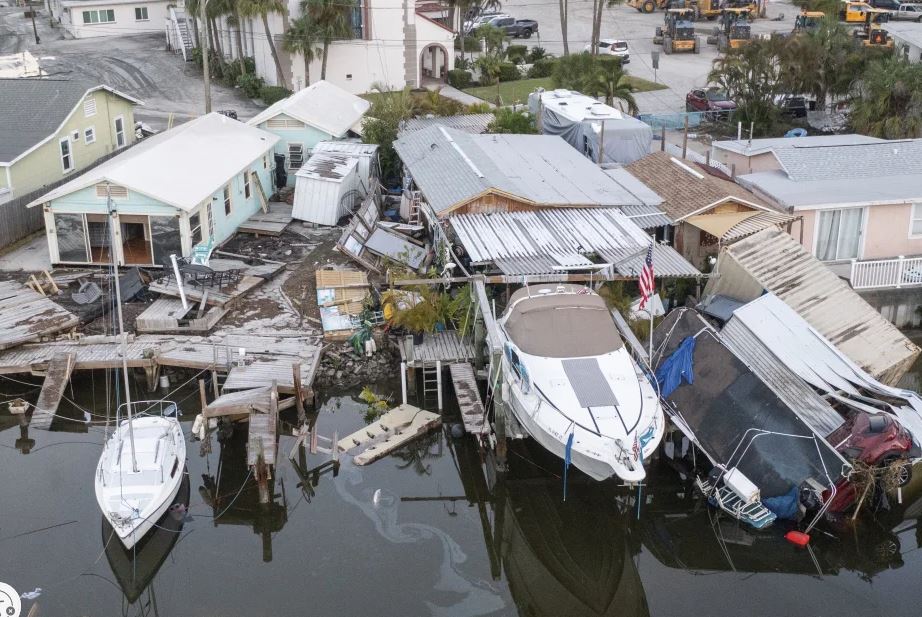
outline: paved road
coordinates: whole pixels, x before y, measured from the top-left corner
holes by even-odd
[[[28,50],[37,58],[44,72],[55,77],[79,80],[91,85],[105,84],[138,98],[146,103],[135,110],[135,117],[156,129],[165,129],[172,114],[174,124],[194,118],[204,112],[204,88],[200,70],[192,63],[185,63],[179,56],[165,50],[165,36],[161,33],[64,41],[61,29],[50,30],[46,12],[40,12],[38,19],[41,44],[35,46],[31,30],[31,21],[22,19],[22,9],[0,8],[0,55]],[[264,109],[234,89],[212,82],[213,109],[235,109],[240,120],[249,119]]]
[[[636,95],[642,112],[657,113],[684,111],[684,95],[694,87],[707,84],[706,77],[717,54],[716,47],[704,44],[701,54],[686,54],[660,55],[660,67],[655,76],[656,81],[667,85],[670,89]],[[643,14],[625,5],[604,10],[602,25],[602,37],[624,39],[630,44],[631,61],[627,68],[629,73],[653,81],[654,77],[650,51],[662,49],[652,43],[655,26],[662,25],[663,13]],[[549,52],[560,55],[563,51],[558,2],[546,0],[508,0],[503,3],[503,10],[519,18],[538,19],[541,35],[528,41],[518,40],[514,42],[542,46]],[[592,0],[569,0],[568,38],[570,52],[581,51],[591,38]],[[760,34],[775,31],[791,31],[797,9],[785,0],[768,4],[768,19],[758,19],[753,24],[753,34]],[[703,20],[697,24],[698,30],[706,30],[714,25]],[[784,13],[783,21],[771,20]]]

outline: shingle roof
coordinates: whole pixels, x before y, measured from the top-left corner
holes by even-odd
[[[729,273],[711,280],[705,291],[706,295],[721,294],[733,296],[740,279],[722,264],[722,260],[732,259],[765,290],[772,292],[794,310],[815,329],[863,369],[878,378],[906,369],[920,352],[919,348],[837,276],[786,233],[776,228],[764,230],[725,247],[718,258],[717,271]],[[737,299],[750,300],[759,296],[761,291],[754,296]]]
[[[429,204],[440,214],[489,190],[503,192],[538,205],[553,206],[605,206],[642,205],[640,200],[611,179],[597,166],[557,136],[504,134],[474,135],[441,126],[435,126],[401,136],[393,145]]]
[[[679,221],[709,206],[725,200],[730,197],[742,200],[757,207],[770,208],[765,202],[746,189],[732,182],[718,178],[697,167],[693,162],[680,160],[665,152],[655,152],[626,166],[626,170],[660,196],[663,200],[659,207],[675,221]]]
[[[857,134],[844,134],[842,135],[825,135],[807,136],[795,138],[765,138],[749,140],[721,140],[712,142],[713,148],[731,151],[739,154],[750,155],[762,154],[772,150],[788,148],[826,146],[851,145],[882,142],[883,140],[879,138]]]
[[[11,162],[37,144],[54,134],[87,92],[104,86],[90,87],[78,81],[66,80],[18,78],[14,79],[0,79],[0,162]],[[130,101],[138,102],[126,96]]]
[[[277,102],[246,123],[252,126],[257,126],[282,113],[313,127],[317,128],[334,137],[340,137],[360,121],[371,105],[368,101],[352,94],[327,81],[319,81]]]
[[[841,146],[796,147],[774,150],[774,154],[791,180],[798,182],[806,181],[868,179],[892,176],[922,175],[922,139],[913,139]]]
[[[405,125],[399,132],[400,137],[410,133],[436,125],[444,126],[464,131],[469,133],[480,134],[486,132],[489,124],[494,118],[493,114],[488,113],[484,114],[470,114],[451,116],[421,117],[408,120]]]
[[[918,174],[875,178],[858,177],[854,178],[840,178],[798,182],[791,179],[783,171],[774,170],[740,176],[736,179],[743,185],[772,200],[782,207],[795,209],[810,206],[840,207],[845,204],[866,204],[905,203],[922,199],[922,180]]]

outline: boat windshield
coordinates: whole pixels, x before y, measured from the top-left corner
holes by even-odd
[[[505,326],[510,337],[523,353],[543,357],[564,358],[596,356],[619,350],[623,345],[612,318],[602,298],[592,294],[552,294],[528,298],[515,304],[506,321]]]

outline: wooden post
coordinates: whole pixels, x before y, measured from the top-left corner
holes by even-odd
[[[302,388],[301,371],[300,361],[295,361],[292,365],[293,382],[295,398],[295,403],[298,415],[298,420],[299,424],[303,425],[306,419],[306,416],[304,406],[304,396]]]
[[[204,413],[205,409],[207,405],[207,399],[206,388],[204,379],[199,379],[198,381],[199,387],[200,401],[202,413]]]
[[[437,359],[436,364],[437,400],[437,408],[440,412],[443,407],[442,382],[442,370],[441,361]]]
[[[688,131],[688,116],[686,113],[684,120],[684,133],[683,138],[682,157],[683,161],[686,157],[687,153]]]
[[[495,384],[493,392],[495,419],[496,453],[497,461],[497,471],[503,474],[507,469],[506,415],[508,411],[503,396],[502,359],[502,350],[494,350],[492,355],[490,376],[491,384]]]
[[[154,392],[157,388],[157,384],[160,372],[160,366],[156,361],[152,361],[152,366],[144,368],[147,388],[149,392]]]
[[[407,371],[406,362],[402,360],[400,367],[401,382],[402,394],[402,404],[407,404]]]
[[[665,151],[665,124],[661,126],[661,144],[660,151]]]

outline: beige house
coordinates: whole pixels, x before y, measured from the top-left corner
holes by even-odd
[[[858,145],[885,141],[878,138],[856,134],[836,135],[808,136],[797,138],[769,138],[746,140],[723,140],[711,142],[711,160],[723,164],[734,176],[781,169],[779,164],[773,153],[776,150],[797,147],[838,146]]]

